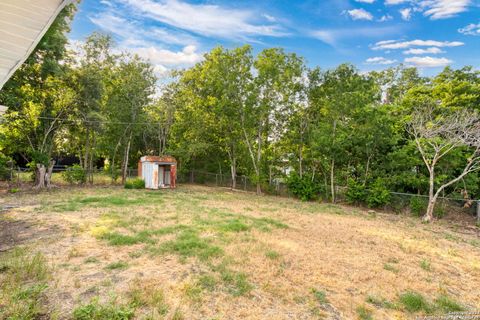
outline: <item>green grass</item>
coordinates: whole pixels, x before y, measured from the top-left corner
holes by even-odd
[[[431,313],[432,309],[430,305],[424,296],[419,293],[413,292],[414,291],[410,291],[404,293],[399,296],[399,301],[408,312],[415,312],[424,311],[427,313]]]
[[[74,309],[73,314],[73,320],[107,320],[105,319],[113,320],[128,320],[133,318],[135,313],[135,309],[129,305],[119,305],[114,301],[104,304],[99,303],[98,299],[93,299],[90,303],[80,306]]]
[[[393,303],[384,298],[371,295],[369,295],[366,300],[366,302],[375,306],[379,308],[392,309],[397,309],[397,306]]]
[[[398,268],[392,265],[393,264],[385,263],[383,267],[386,270],[394,273],[398,273],[399,272]]]
[[[214,291],[217,285],[217,281],[215,277],[211,275],[206,274],[201,276],[200,276],[198,280],[198,283],[200,287],[209,291]]]
[[[279,259],[281,255],[276,251],[272,250],[268,250],[265,254],[265,255],[268,259],[275,260]]]
[[[434,304],[435,308],[440,311],[444,313],[465,311],[466,309],[465,307],[456,301],[449,297],[445,295],[441,295],[435,299]]]
[[[227,270],[222,272],[221,276],[223,281],[227,288],[227,291],[234,296],[242,296],[247,294],[253,289],[253,285],[249,282],[246,273],[236,272]]]
[[[128,268],[128,264],[127,263],[122,261],[118,261],[118,262],[111,263],[106,266],[105,269],[110,270],[123,270]]]
[[[17,248],[13,251],[0,255],[0,319],[35,319],[47,315],[49,311],[44,304],[44,293],[48,286],[48,280],[50,276],[50,272],[45,257],[39,253],[33,254],[25,249]]]
[[[227,220],[222,226],[221,224],[220,230],[227,232],[238,232],[247,231],[251,229],[251,226],[248,225],[242,221],[238,219]]]
[[[196,257],[202,260],[207,260],[213,257],[217,257],[223,254],[223,250],[219,247],[211,244],[211,240],[199,236],[198,232],[190,230],[185,230],[177,235],[176,239],[162,243],[159,247],[150,249],[153,254],[160,253],[174,253],[179,255],[184,258],[189,257]]]
[[[326,297],[326,293],[324,290],[320,290],[313,288],[311,291],[316,301],[321,304],[325,304],[328,303],[328,299]]]
[[[89,257],[85,259],[84,262],[85,263],[89,264],[90,263],[97,263],[100,261],[95,257]]]
[[[427,271],[431,271],[431,264],[429,260],[425,259],[424,259],[420,262],[420,266],[423,270]]]
[[[357,307],[356,310],[358,317],[361,320],[373,320],[372,311],[370,310],[366,307],[362,305]]]

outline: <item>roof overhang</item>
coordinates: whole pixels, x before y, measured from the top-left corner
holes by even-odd
[[[0,89],[29,56],[53,22],[62,9],[68,4],[73,2],[73,0],[0,0]]]

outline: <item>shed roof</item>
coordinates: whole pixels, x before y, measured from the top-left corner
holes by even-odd
[[[51,25],[56,17],[63,8],[74,0],[0,0],[0,89],[28,57]]]
[[[174,164],[177,162],[176,159],[170,156],[144,156],[139,160],[142,162],[146,162],[165,163],[170,163]]]

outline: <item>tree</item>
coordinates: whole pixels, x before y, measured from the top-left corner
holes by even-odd
[[[408,122],[407,130],[414,139],[417,149],[420,154],[429,173],[429,200],[427,210],[424,216],[424,221],[431,221],[433,218],[433,211],[437,200],[443,190],[448,187],[458,182],[470,173],[474,172],[480,169],[480,118],[476,111],[460,110],[445,114],[433,106],[425,106],[415,110],[409,123]],[[465,162],[455,176],[446,179],[440,182],[439,186],[435,187],[436,168],[440,161],[451,153],[460,150],[468,155]]]
[[[62,62],[66,56],[66,45],[68,41],[66,34],[70,29],[71,19],[76,9],[75,4],[70,4],[62,10],[27,60],[15,73],[0,92],[0,103],[8,106],[9,108],[5,116],[6,120],[1,129],[6,135],[3,148],[7,149],[9,154],[17,153],[22,155],[30,164],[35,173],[37,187],[42,188],[49,184],[53,165],[50,157],[56,146],[55,137],[62,127],[64,120],[68,115],[74,94],[67,84],[65,77],[66,66]]]
[[[122,183],[125,183],[127,177],[130,154],[133,139],[139,135],[142,128],[142,124],[145,120],[145,109],[151,102],[152,96],[154,93],[156,81],[152,66],[148,63],[135,56],[124,55],[113,69],[111,75],[110,91],[106,103],[106,116],[107,120],[106,135],[106,144],[110,146],[110,154],[112,161],[112,168],[115,169],[115,162],[117,154],[123,147],[121,168],[122,174]]]

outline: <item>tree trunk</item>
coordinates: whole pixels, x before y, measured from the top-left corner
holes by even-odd
[[[331,199],[331,202],[334,203],[335,203],[336,199],[335,192],[334,173],[335,165],[335,161],[333,158],[331,161],[330,179]]]
[[[124,158],[123,170],[122,179],[122,184],[125,184],[127,177],[128,168],[129,152],[131,143],[132,133],[131,131],[130,134],[125,151]]]
[[[231,161],[231,167],[232,185],[232,189],[236,189],[236,159],[234,156]]]
[[[36,184],[34,188],[37,189],[44,189],[45,187],[45,178],[46,170],[45,165],[37,163],[36,167]]]
[[[51,160],[49,164],[49,166],[47,170],[45,175],[45,179],[46,187],[49,188],[51,187],[51,180],[53,172],[53,168],[55,164],[55,161],[53,160]]]
[[[433,220],[433,212],[435,205],[437,197],[437,196],[434,192],[434,177],[435,179],[433,168],[430,169],[429,186],[429,200],[426,213],[425,214],[422,221],[429,222]]]

